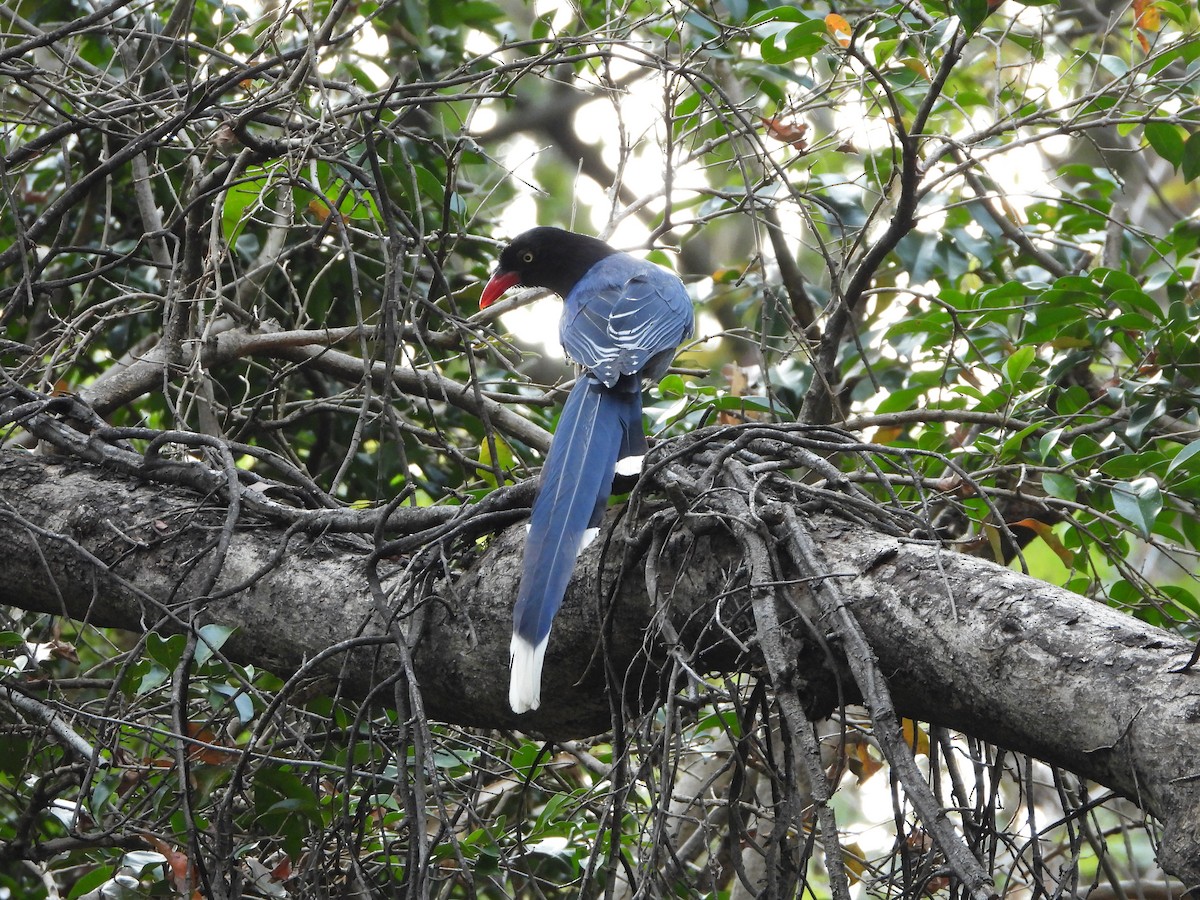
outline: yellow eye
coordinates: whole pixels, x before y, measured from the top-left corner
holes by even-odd
[[[531,251],[527,251],[522,254],[522,258],[523,262],[527,264],[533,262],[534,258],[534,255]]]

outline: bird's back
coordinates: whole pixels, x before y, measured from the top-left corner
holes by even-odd
[[[618,253],[600,260],[580,280],[566,298],[559,336],[568,355],[608,387],[614,387],[622,375],[636,375],[641,378],[658,379],[664,374],[676,347],[692,334],[694,318],[691,301],[682,283],[675,275],[658,266],[623,253]]]

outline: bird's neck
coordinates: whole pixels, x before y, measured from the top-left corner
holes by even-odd
[[[580,279],[599,261],[618,252],[604,241],[585,235],[569,234],[569,241],[565,241],[560,251],[555,257],[553,269],[545,274],[545,286],[565,298]]]

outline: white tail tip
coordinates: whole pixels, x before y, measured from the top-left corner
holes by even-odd
[[[548,636],[540,641],[536,646],[514,633],[510,645],[510,661],[511,667],[509,700],[512,710],[518,714],[537,709],[540,704],[540,689],[541,677]]]
[[[595,541],[599,532],[599,527],[589,527],[584,531],[580,541],[580,546],[576,557],[584,551],[589,545]]]
[[[639,455],[635,456],[628,456],[618,460],[615,467],[615,474],[621,476],[630,477],[640,475],[643,467],[644,455]]]

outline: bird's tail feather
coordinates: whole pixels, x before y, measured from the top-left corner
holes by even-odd
[[[578,380],[568,399],[542,473],[538,496],[534,503],[524,555],[522,579],[515,610],[511,655],[510,706],[519,713],[539,707],[541,672],[550,626],[570,581],[576,557],[585,544],[586,533],[599,522],[611,489],[615,465],[622,448],[631,446],[631,429],[641,433],[641,393],[614,391],[585,376]]]
[[[548,639],[548,635],[535,646],[514,632],[510,645],[510,663],[511,667],[509,700],[511,708],[518,714],[539,708],[540,703],[540,690],[541,672]]]

